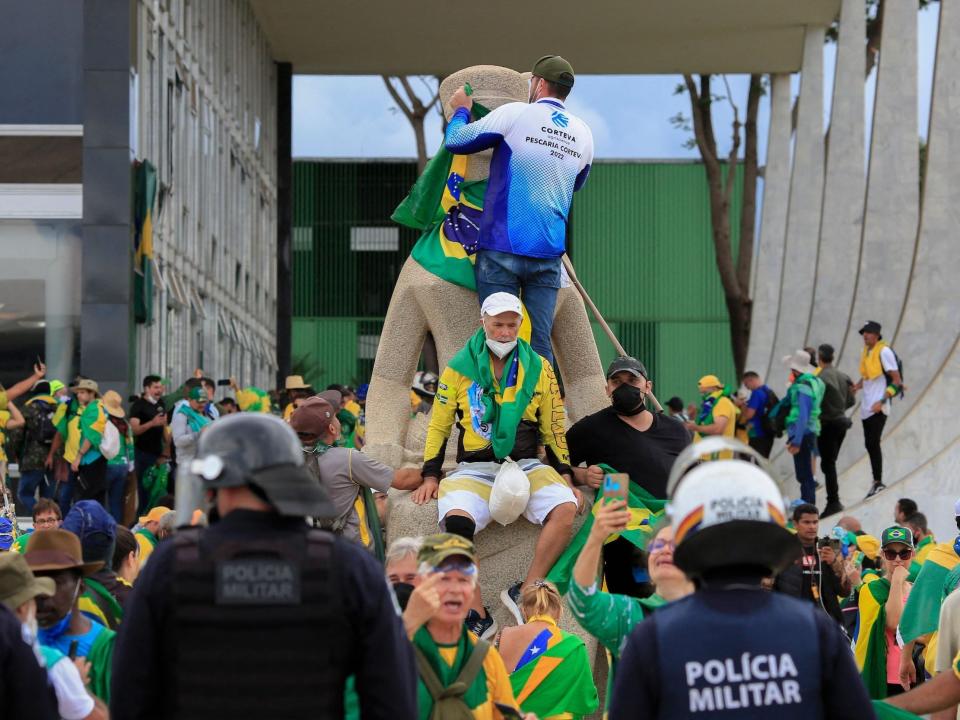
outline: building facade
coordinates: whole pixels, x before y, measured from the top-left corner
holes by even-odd
[[[236,0],[116,0],[112,2],[40,0],[30,3],[2,0],[0,95],[0,294],[0,382],[7,384],[28,375],[36,358],[46,361],[50,376],[68,380],[79,372],[123,393],[136,392],[142,375],[157,373],[177,386],[197,368],[216,378],[236,377],[241,384],[273,387],[277,370],[278,168],[289,154],[278,153],[278,87],[290,73],[274,61],[267,40],[247,3]],[[136,168],[143,163],[152,170],[151,232],[136,219],[136,198],[143,189]],[[148,263],[135,250],[145,240]]]

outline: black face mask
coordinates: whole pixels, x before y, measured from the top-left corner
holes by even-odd
[[[618,414],[626,416],[633,416],[638,414],[645,409],[645,395],[641,389],[632,385],[626,384],[621,384],[611,393],[612,405],[614,409]]]
[[[405,610],[409,601],[411,595],[415,587],[411,584],[399,582],[401,583],[394,583],[392,587],[401,611]]]

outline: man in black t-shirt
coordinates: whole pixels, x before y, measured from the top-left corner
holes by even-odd
[[[154,466],[164,453],[166,444],[165,429],[167,422],[166,410],[162,401],[164,386],[159,376],[149,375],[143,379],[143,395],[131,404],[129,416],[131,428],[134,434],[135,456],[135,470],[138,480],[140,503],[144,502],[147,496],[143,486],[143,476],[150,467]],[[144,513],[147,508],[139,507],[137,512]]]
[[[599,489],[605,472],[598,466],[602,463],[630,476],[631,480],[655,498],[665,498],[668,478],[673,462],[680,452],[692,442],[691,434],[680,421],[663,414],[655,414],[646,408],[645,397],[653,388],[646,369],[640,361],[631,357],[619,357],[608,366],[606,392],[612,403],[610,407],[581,419],[567,431],[567,442],[576,482]],[[634,545],[622,539],[618,539],[604,547],[604,560],[608,586],[611,592],[635,595],[640,594],[640,579],[632,573],[636,563]]]

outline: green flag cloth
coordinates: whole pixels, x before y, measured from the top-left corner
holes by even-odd
[[[479,386],[481,393],[477,399],[483,408],[483,415],[479,420],[490,427],[490,437],[494,453],[498,461],[507,457],[514,448],[517,430],[524,413],[534,394],[541,374],[543,360],[524,339],[518,338],[517,345],[507,358],[503,376],[499,385],[493,376],[485,333],[482,326],[451,360],[449,367],[474,381]]]
[[[882,701],[874,700],[872,703],[877,720],[921,720],[921,717],[902,709],[897,708]]]
[[[453,664],[449,665],[440,653],[439,647],[425,627],[421,627],[414,636],[413,644],[424,656],[444,688],[450,687],[457,678],[473,651],[476,641],[464,625],[456,646]],[[474,709],[488,701],[489,695],[485,670],[481,668],[461,698],[468,708]],[[420,720],[427,720],[431,718],[434,702],[423,680],[421,678],[418,682],[418,703]]]
[[[139,161],[135,165],[134,196],[134,316],[137,323],[151,324],[153,320],[153,276],[152,265],[154,255],[152,237],[152,225],[157,186],[157,177],[156,168],[148,161]]]
[[[89,688],[92,693],[109,705],[112,661],[116,635],[112,630],[104,629],[94,640],[86,659],[91,665],[89,673]]]
[[[145,508],[150,509],[154,508],[161,497],[167,494],[167,489],[170,469],[168,463],[164,463],[159,465],[155,464],[149,467],[144,473],[142,477],[142,483],[146,497],[147,498],[143,499]],[[147,531],[141,528],[140,533],[152,538],[152,544],[156,546],[156,539]]]
[[[900,636],[905,643],[912,641],[921,636],[937,630],[945,580],[951,571],[960,564],[960,558],[950,543],[939,543],[931,549],[918,574],[902,613],[898,630]]]
[[[628,508],[631,517],[626,528],[618,535],[611,536],[606,542],[611,542],[619,536],[643,550],[652,534],[654,525],[663,515],[666,500],[657,499],[631,479],[628,496]],[[602,496],[598,491],[592,511],[571,542],[549,572],[546,579],[554,583],[562,595],[567,592],[575,563],[589,536],[594,517],[599,508]],[[599,466],[608,474],[616,474],[616,470],[605,464]]]
[[[587,652],[582,640],[553,626],[549,627],[536,637],[519,662],[518,667],[509,677],[518,703],[524,713],[533,713],[543,719],[568,713],[577,718],[593,713],[599,707],[599,698],[593,681]]]
[[[424,170],[409,193],[392,214],[391,219],[399,224],[419,230],[427,230],[441,219],[445,211],[440,209],[445,190],[447,190],[452,168],[455,158],[465,158],[465,156],[456,156],[446,148],[444,140],[434,156],[428,162]],[[491,111],[474,101],[471,112],[473,120],[477,120],[487,115]]]
[[[411,257],[428,271],[454,284],[475,290],[474,260],[474,244],[479,236],[479,227],[487,185],[487,180],[466,181],[468,155],[454,155],[442,145],[429,162],[408,195],[393,212],[392,219],[399,224],[424,231],[411,252]],[[490,110],[475,102],[472,109],[472,118],[476,120],[488,114]]]
[[[853,638],[853,646],[856,662],[869,695],[873,699],[884,699],[887,693],[886,666],[887,653],[885,604],[889,596],[890,581],[881,577],[866,583],[859,591],[859,612]]]

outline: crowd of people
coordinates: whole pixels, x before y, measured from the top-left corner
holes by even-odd
[[[565,109],[573,68],[559,56],[544,56],[534,65],[529,104],[512,103],[476,119],[468,86],[454,93],[446,147],[460,155],[494,148],[493,167],[518,181],[523,166],[547,168],[537,187],[559,190],[518,227],[512,214],[484,216],[476,259],[480,327],[440,373],[419,372],[411,388],[411,414],[429,418],[422,467],[391,469],[363,452],[365,389],[334,385],[318,393],[300,376],[287,377],[282,406],[264,390],[212,379],[200,371],[169,395],[161,377],[149,374],[131,405],[82,376],[68,386],[45,377],[45,368],[0,394],[0,431],[19,466],[18,503],[34,520],[22,533],[6,495],[0,573],[0,713],[15,718],[330,718],[464,720],[580,718],[605,710],[613,720],[644,717],[863,718],[957,711],[960,679],[960,541],[937,543],[915,501],[899,499],[891,525],[868,532],[850,515],[821,533],[813,468],[817,452],[827,481],[828,513],[840,511],[835,464],[855,392],[862,390],[861,414],[877,492],[882,486],[879,439],[891,398],[903,390],[899,362],[873,322],[865,324],[859,383],[832,368],[832,347],[798,351],[784,360],[790,383],[782,399],[753,371],[743,375],[743,391],[731,392],[715,374],[700,378],[698,408],[672,397],[666,413],[655,410],[652,378],[638,358],[618,357],[606,368],[607,407],[568,426],[549,341],[571,195],[586,181],[593,154],[589,128]],[[522,516],[538,530],[526,565],[508,586],[482,592],[481,574],[491,569],[475,541],[493,521],[507,526]],[[387,538],[386,494],[429,508],[432,517],[418,537]],[[767,468],[775,437],[786,434],[802,497],[787,505]],[[593,637],[609,658],[607,688],[597,686],[585,639]],[[530,141],[550,123],[571,151],[544,165],[549,144]],[[491,208],[507,207],[511,178],[500,180]],[[456,432],[456,466],[446,466],[447,444]],[[524,315],[534,320],[530,342],[520,336]],[[506,614],[484,604],[498,592]],[[563,630],[569,613],[584,635]],[[232,397],[214,401],[220,385],[231,387]]]

